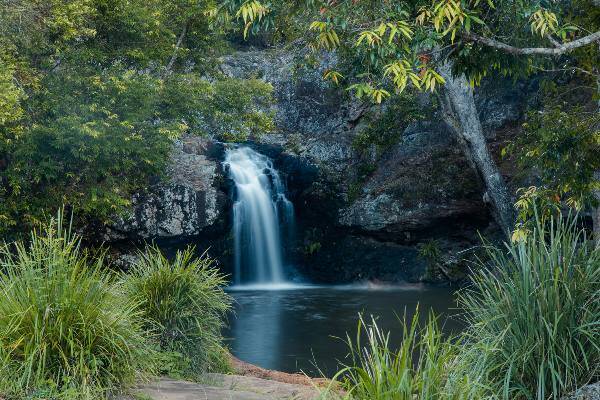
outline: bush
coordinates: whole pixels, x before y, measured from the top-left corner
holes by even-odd
[[[102,269],[102,257],[92,262],[80,249],[80,240],[64,229],[59,215],[58,221],[53,221],[40,233],[33,233],[28,244],[21,242],[3,246],[0,251],[0,353],[2,360],[0,368],[0,392],[7,396],[13,395],[19,398],[55,393],[77,398],[99,398],[122,384],[132,382],[138,370],[148,364],[151,354],[143,334],[140,315],[136,310],[136,304],[124,297],[109,275]]]
[[[348,336],[346,342],[350,350],[351,364],[345,366],[334,376],[333,381],[339,383],[345,392],[345,398],[352,399],[389,400],[407,400],[422,399],[426,400],[473,399],[481,399],[476,395],[477,387],[465,379],[450,379],[450,373],[456,367],[459,348],[455,338],[444,338],[435,318],[431,313],[425,326],[421,327],[418,321],[419,316],[418,309],[412,321],[403,321],[403,338],[397,351],[390,350],[390,334],[380,330],[374,319],[367,325],[361,316],[358,331],[354,342]],[[325,393],[331,397],[336,397],[333,384]],[[367,343],[362,343],[365,336]]]
[[[213,261],[204,255],[195,259],[192,247],[177,253],[172,263],[155,247],[148,247],[145,252],[140,254],[140,259],[124,277],[126,289],[130,297],[137,301],[147,322],[146,328],[157,332],[157,344],[168,367],[167,372],[181,372],[193,376],[206,371],[227,370],[229,365],[226,352],[222,346],[221,330],[224,325],[224,319],[231,306],[231,298],[222,290],[226,282],[225,277],[212,267]],[[179,366],[173,367],[173,362]]]
[[[433,399],[479,400],[483,399],[536,400],[556,399],[600,377],[600,248],[595,248],[573,221],[558,218],[545,223],[537,221],[532,232],[521,241],[507,245],[507,250],[488,247],[489,260],[475,275],[473,285],[458,296],[468,325],[465,332],[455,339],[443,339],[434,318],[430,318],[423,329],[417,328],[417,316],[410,324],[404,323],[402,343],[397,351],[390,350],[389,334],[381,332],[374,320],[369,326],[360,319],[359,332],[355,341],[347,340],[352,356],[350,365],[344,365],[334,378],[345,391],[345,397],[353,399],[392,399],[396,400]],[[361,343],[361,333],[367,337],[366,343]],[[327,394],[336,396],[335,390],[328,390]]]
[[[495,398],[510,399],[542,399],[556,398],[598,377],[600,362],[600,249],[595,249],[587,243],[584,234],[570,221],[555,219],[546,224],[538,221],[534,230],[524,240],[508,245],[508,251],[492,248],[489,253],[494,269],[485,269],[474,277],[474,286],[462,294],[460,303],[465,309],[469,326],[466,337],[471,346],[470,357],[465,357],[465,363],[472,363],[472,370],[481,377]]]

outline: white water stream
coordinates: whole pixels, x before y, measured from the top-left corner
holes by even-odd
[[[269,158],[247,147],[237,147],[226,150],[224,165],[228,168],[230,177],[234,181],[236,189],[233,210],[233,224],[235,268],[233,278],[235,285],[268,285],[285,283],[284,258],[283,244],[294,223],[294,213],[293,204],[286,198],[284,184]]]

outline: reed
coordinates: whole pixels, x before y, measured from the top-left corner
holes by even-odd
[[[453,386],[448,385],[450,376],[456,365],[460,348],[455,337],[443,337],[436,318],[430,313],[424,326],[419,323],[418,309],[411,321],[402,320],[402,340],[397,349],[392,349],[390,343],[390,333],[382,331],[373,317],[368,323],[360,315],[356,338],[347,337],[346,342],[350,352],[349,356],[350,362],[342,367],[332,379],[332,384],[323,391],[322,398],[334,398],[386,400],[443,399],[472,399],[479,398],[476,393],[477,388],[466,379],[452,380]]]
[[[149,246],[139,257],[139,261],[123,276],[124,286],[129,297],[139,304],[139,308],[146,321],[145,329],[156,332],[156,344],[162,353],[162,357],[178,365],[165,372],[182,372],[186,375],[195,375],[208,371],[225,371],[229,369],[228,355],[223,347],[221,331],[224,325],[225,317],[231,306],[231,299],[223,290],[227,282],[225,276],[213,267],[213,260],[204,255],[195,258],[193,247],[178,252],[171,262],[157,247]]]
[[[152,354],[143,333],[142,319],[135,302],[124,297],[111,274],[104,270],[102,256],[91,261],[81,249],[79,238],[64,227],[60,213],[57,220],[52,220],[41,232],[34,232],[28,242],[18,242],[0,247],[0,358],[0,394],[17,398],[51,397],[48,392],[71,398],[99,398],[124,384],[132,382],[140,370],[151,363]]]
[[[559,218],[543,221],[538,218],[532,232],[522,241],[508,244],[505,249],[490,248],[488,252],[491,263],[474,277],[474,285],[460,295],[460,303],[466,312],[468,327],[464,337],[470,352],[465,353],[464,362],[472,364],[472,373],[489,388],[490,393],[500,399],[542,399],[558,398],[582,385],[599,378],[600,354],[600,250],[586,240],[585,233],[576,227],[574,218]]]

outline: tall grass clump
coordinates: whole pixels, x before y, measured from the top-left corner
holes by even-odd
[[[477,391],[478,387],[464,378],[450,380],[451,373],[456,366],[459,347],[455,337],[444,338],[435,317],[430,314],[424,327],[419,324],[418,310],[411,321],[403,320],[402,339],[397,349],[391,349],[390,333],[381,331],[374,318],[367,324],[361,315],[355,340],[347,336],[346,342],[350,351],[350,363],[344,366],[333,378],[333,385],[326,389],[323,398],[333,398],[387,400],[410,400],[421,399],[426,400],[481,399]]]
[[[226,283],[225,277],[213,265],[213,260],[204,255],[198,258],[194,257],[193,247],[178,252],[173,260],[169,261],[157,247],[148,247],[139,257],[138,261],[124,276],[127,293],[138,303],[147,323],[146,328],[157,332],[156,344],[163,355],[175,355],[179,360],[170,358],[168,362],[177,364],[166,373],[173,372],[194,375],[207,371],[221,371],[229,369],[229,362],[226,351],[223,347],[221,333],[226,315],[231,306],[231,299],[223,290]]]
[[[34,232],[28,242],[18,242],[0,247],[0,366],[0,396],[26,398],[67,395],[71,398],[103,398],[108,392],[134,380],[138,370],[148,363],[150,353],[142,328],[141,319],[134,302],[125,298],[108,273],[103,270],[102,257],[90,260],[80,248],[80,240],[64,228],[60,214],[58,220],[54,220],[40,232]]]
[[[469,350],[465,351],[464,363],[471,364],[472,373],[480,377],[496,399],[542,399],[558,398],[582,385],[599,378],[600,354],[600,251],[587,241],[583,232],[577,228],[573,219],[556,218],[546,222],[537,221],[535,229],[522,241],[508,244],[506,249],[490,248],[489,253],[492,266],[475,275],[473,287],[461,294],[460,302],[466,313],[469,327],[466,334]]]

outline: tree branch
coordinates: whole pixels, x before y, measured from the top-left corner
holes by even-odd
[[[589,71],[588,71],[582,68],[576,67],[575,66],[567,68],[551,69],[547,69],[535,66],[533,66],[533,68],[542,72],[571,72],[575,71],[594,77],[598,76],[599,75]]]
[[[599,31],[573,41],[562,44],[554,48],[539,47],[535,48],[521,48],[512,46],[490,38],[471,33],[463,33],[462,36],[466,40],[480,43],[503,51],[510,54],[519,55],[561,55],[600,40],[600,31]]]
[[[562,44],[555,39],[553,38],[549,35],[547,37],[550,42],[556,47],[560,47]]]
[[[180,35],[179,36],[175,46],[175,48],[171,57],[166,67],[164,74],[164,76],[166,76],[170,75],[172,69],[175,61],[176,60],[178,51],[187,32],[188,26],[188,22],[186,22]]]

